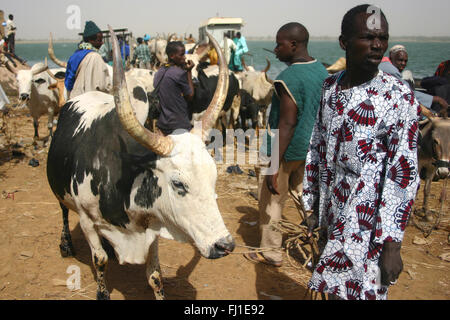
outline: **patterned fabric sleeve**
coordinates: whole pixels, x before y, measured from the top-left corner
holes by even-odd
[[[384,183],[380,188],[381,200],[378,215],[375,242],[381,243],[390,241],[401,242],[403,238],[405,229],[413,206],[420,179],[418,172],[417,145],[419,131],[418,124],[418,115],[419,105],[412,92],[402,87],[393,98],[391,108],[387,114],[387,120],[390,125],[388,128],[386,144],[387,148],[387,160]]]
[[[319,177],[319,170],[320,158],[319,149],[320,143],[323,138],[320,132],[321,124],[321,112],[322,104],[321,102],[318,112],[315,123],[313,129],[307,154],[305,164],[305,170],[303,184],[303,191],[302,198],[304,205],[306,211],[312,210],[318,206],[319,202],[319,196],[320,192],[319,185],[320,180]],[[314,213],[318,215],[318,210]]]

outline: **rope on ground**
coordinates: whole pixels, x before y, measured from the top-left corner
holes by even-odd
[[[320,227],[314,230],[311,237],[308,237],[308,226],[298,225],[286,220],[280,220],[272,223],[272,226],[283,234],[287,234],[288,238],[285,242],[286,252],[289,262],[295,269],[305,269],[309,262],[314,266],[320,256],[318,243],[319,239],[319,233]],[[304,260],[304,262],[300,268],[294,263],[290,252],[296,248]]]
[[[236,247],[245,248],[245,249],[249,249],[251,251],[237,252],[230,252],[230,254],[243,254],[257,252],[277,251],[279,251],[282,249],[270,248],[268,247],[264,248],[258,247],[254,247],[242,245],[236,244],[235,248]]]
[[[424,238],[428,238],[431,234],[433,230],[438,229],[444,209],[446,201],[446,193],[448,178],[444,180],[444,181],[441,193],[440,204],[440,208],[437,216],[434,223],[431,227],[425,227],[426,223],[417,222],[413,212],[413,216],[411,218],[413,225],[421,231],[423,232]],[[428,212],[425,212],[425,217],[427,213]]]

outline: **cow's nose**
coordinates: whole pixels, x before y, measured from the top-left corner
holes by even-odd
[[[25,101],[29,99],[29,95],[25,93],[23,93],[20,95],[20,99],[23,101]]]
[[[214,259],[222,257],[229,254],[229,253],[233,251],[235,247],[235,243],[234,240],[231,235],[227,235],[229,236],[223,238],[219,240],[214,244],[214,248],[210,254],[209,259]]]

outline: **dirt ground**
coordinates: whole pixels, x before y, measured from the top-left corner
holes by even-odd
[[[31,117],[27,116],[27,109],[13,109],[9,115],[0,120],[0,221],[0,300],[90,300],[96,297],[96,286],[89,248],[80,228],[77,214],[70,212],[70,226],[76,257],[61,258],[59,248],[62,220],[59,205],[51,191],[46,178],[46,160],[48,148],[39,143],[36,150],[32,145],[33,128]],[[256,187],[256,178],[247,175],[251,167],[242,167],[244,174],[227,174],[225,165],[218,165],[219,174],[217,187],[218,203],[226,225],[233,236],[237,245],[233,254],[217,260],[206,260],[190,245],[167,240],[160,241],[160,259],[167,300],[296,300],[311,299],[306,295],[306,285],[311,273],[290,263],[285,254],[283,267],[277,268],[249,263],[241,254],[258,245],[257,202],[248,194],[249,188]],[[407,228],[402,249],[404,269],[397,284],[390,289],[389,298],[395,300],[450,300],[449,226],[450,217],[446,208],[439,229],[433,231],[427,239],[411,222]],[[112,300],[153,300],[154,296],[146,280],[144,266],[128,265],[120,266],[116,260],[110,259],[106,279]],[[79,267],[81,278],[81,289],[72,291],[67,288],[66,281]],[[293,201],[289,200],[284,211],[286,220],[298,223],[299,218]],[[442,183],[433,183],[433,208],[438,210],[438,201]],[[40,131],[42,136],[47,135],[46,116],[40,119]],[[29,163],[33,158],[39,161],[39,165],[33,168]],[[417,205],[421,205],[422,195],[419,194]]]

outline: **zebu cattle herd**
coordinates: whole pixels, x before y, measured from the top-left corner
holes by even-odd
[[[146,264],[146,275],[157,299],[165,299],[158,257],[158,237],[193,243],[205,258],[212,259],[223,257],[233,251],[235,244],[223,221],[216,200],[215,187],[217,176],[216,166],[205,145],[208,130],[212,128],[250,128],[257,129],[265,126],[265,116],[273,91],[273,82],[266,76],[271,63],[261,72],[250,68],[239,74],[234,74],[227,69],[223,53],[216,41],[209,35],[209,43],[218,51],[219,63],[216,67],[202,64],[205,54],[194,47],[188,57],[196,63],[196,94],[192,107],[192,119],[201,121],[202,126],[184,134],[163,137],[145,127],[149,112],[148,96],[153,90],[153,77],[156,71],[133,68],[124,72],[117,39],[111,27],[114,65],[110,70],[113,81],[113,93],[89,92],[68,101],[63,82],[66,63],[55,58],[51,40],[49,44],[49,55],[61,68],[49,69],[46,63],[38,63],[29,70],[17,71],[7,63],[8,68],[16,74],[19,90],[19,99],[29,107],[34,122],[35,138],[39,138],[38,121],[40,116],[47,114],[49,132],[52,139],[48,155],[47,174],[50,186],[61,206],[63,221],[60,250],[63,257],[74,255],[68,223],[68,210],[76,211],[80,217],[80,225],[89,244],[96,273],[98,299],[109,299],[105,281],[105,273],[108,257],[101,242],[105,238],[112,246],[120,264]],[[421,177],[425,180],[424,210],[429,211],[427,202],[431,181],[448,178],[450,162],[450,119],[431,118],[421,123],[416,129],[422,131],[422,139],[418,141]],[[165,46],[169,40],[155,40],[149,44],[155,56],[155,67],[166,63]],[[54,133],[55,117],[59,112],[58,125]]]

